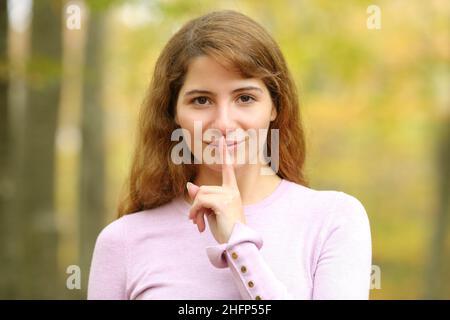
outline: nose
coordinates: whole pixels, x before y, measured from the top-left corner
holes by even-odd
[[[211,124],[211,128],[219,133],[225,137],[236,130],[236,123],[233,116],[232,106],[224,102],[218,105],[213,116],[214,116],[214,120]]]

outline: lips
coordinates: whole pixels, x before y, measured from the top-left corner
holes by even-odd
[[[242,141],[226,141],[226,143],[228,147],[231,146],[235,145],[241,142]],[[216,147],[219,145],[218,142],[214,142],[214,143],[209,144]]]
[[[240,143],[245,140],[236,141],[232,141],[228,140],[226,141],[227,147],[232,147]],[[209,143],[209,145],[214,147],[218,147],[219,143],[215,141],[216,142],[213,142]],[[208,144],[207,142],[204,143]]]

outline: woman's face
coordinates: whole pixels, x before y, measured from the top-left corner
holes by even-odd
[[[211,169],[217,171],[221,170],[220,164],[206,164],[205,155],[215,154],[215,145],[222,134],[226,138],[235,168],[248,163],[250,159],[258,159],[257,153],[265,143],[267,136],[259,136],[259,129],[268,129],[270,122],[276,118],[276,110],[272,102],[269,91],[262,80],[254,78],[245,79],[235,70],[227,69],[207,55],[196,57],[190,64],[183,85],[180,90],[177,101],[175,122],[182,128],[189,131],[191,139],[186,142],[196,159],[202,159],[202,165],[206,165]],[[194,134],[194,121],[201,125],[201,134]],[[249,132],[255,132],[258,137],[257,141],[249,137]],[[256,148],[248,148],[251,140]],[[204,134],[207,132],[213,135]]]

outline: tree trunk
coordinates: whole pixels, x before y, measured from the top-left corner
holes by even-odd
[[[7,240],[9,235],[8,226],[7,204],[10,196],[9,187],[10,183],[9,166],[9,140],[8,87],[9,72],[8,71],[8,56],[7,45],[8,25],[6,1],[0,1],[0,272],[3,276],[0,277],[0,299],[8,298],[12,285],[8,276],[11,264],[12,264],[8,242]]]
[[[446,248],[446,236],[448,233],[450,221],[449,215],[450,211],[449,198],[450,200],[450,116],[447,116],[442,123],[441,132],[437,153],[437,168],[436,173],[438,177],[438,204],[436,218],[435,218],[432,238],[430,250],[430,257],[428,265],[428,270],[426,292],[425,298],[430,299],[441,299],[447,297],[448,283],[449,278],[448,271],[448,259],[450,256]]]
[[[102,53],[103,35],[103,14],[99,12],[92,12],[89,18],[84,76],[83,101],[81,119],[82,143],[80,177],[80,203],[79,207],[80,253],[80,259],[82,274],[82,288],[85,295],[92,254],[96,239],[104,224],[105,208],[104,196],[105,190],[104,182],[105,178],[104,144],[103,125],[103,116],[101,96]]]
[[[16,212],[20,220],[20,233],[16,234],[22,241],[20,266],[18,270],[20,277],[19,294],[20,298],[58,298],[65,285],[64,279],[58,275],[57,250],[58,230],[55,222],[54,201],[54,180],[55,134],[60,94],[61,66],[61,1],[34,1],[33,14],[31,28],[31,58],[27,69],[28,99],[23,121],[24,139],[24,147],[22,151],[23,163],[19,169],[17,187],[15,192]]]

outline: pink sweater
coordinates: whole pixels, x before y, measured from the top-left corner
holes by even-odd
[[[335,191],[318,191],[283,179],[275,191],[258,203],[244,206],[247,224],[236,223],[228,243],[218,244],[211,234],[207,222],[205,231],[201,233],[188,217],[189,204],[181,197],[160,207],[124,216],[105,227],[98,237],[93,255],[89,279],[88,299],[253,299],[368,299],[369,294],[371,267],[371,235],[368,217],[360,201],[346,193]]]

